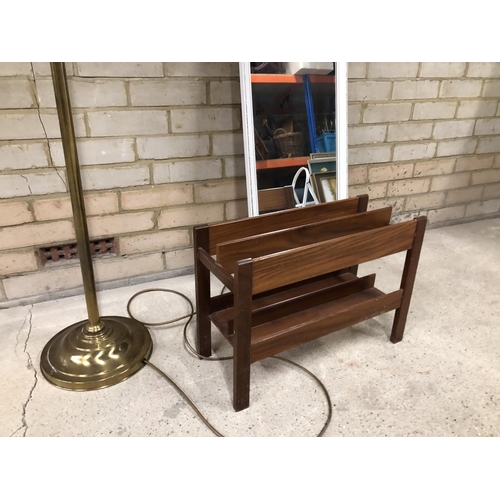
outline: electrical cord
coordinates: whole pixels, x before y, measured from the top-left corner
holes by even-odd
[[[196,351],[187,338],[187,329],[192,319],[196,313],[192,301],[184,294],[175,290],[163,288],[148,288],[135,293],[129,300],[127,304],[127,312],[131,318],[142,323],[144,326],[162,326],[174,323],[187,318],[183,328],[183,335],[184,345],[190,353],[199,359],[210,361],[220,361],[233,359],[233,356],[217,357],[207,357],[200,354]],[[139,320],[131,314],[130,306],[134,299],[140,295],[156,291],[170,293],[180,296],[186,300],[190,306],[191,312],[186,315],[162,322],[150,323]],[[168,382],[188,404],[207,427],[218,437],[226,437],[210,424],[210,423],[186,394],[167,374],[144,357],[143,363],[155,370],[160,375],[165,378]],[[330,423],[332,415],[332,406],[329,394],[323,383],[309,370],[295,362],[280,356],[272,356],[270,357],[290,364],[298,368],[307,374],[318,384],[325,396],[328,407],[328,413],[326,421],[321,430],[316,437],[323,436]],[[221,294],[225,291],[223,287]]]

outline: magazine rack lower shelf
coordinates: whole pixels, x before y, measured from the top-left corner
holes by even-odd
[[[351,199],[328,203],[330,210],[321,215],[319,205],[289,210],[248,219],[247,226],[243,220],[237,225],[233,222],[195,228],[195,274],[197,309],[197,351],[204,356],[211,356],[210,324],[214,324],[233,347],[233,405],[236,412],[250,405],[250,364],[389,311],[396,310],[390,341],[397,342],[402,340],[426,222],[425,217],[390,225],[391,208],[358,212],[361,200]],[[387,294],[375,287],[375,274],[359,277],[356,272],[358,264],[403,251],[407,252],[400,287]],[[210,293],[210,273],[215,276],[231,291],[213,298]],[[284,221],[285,228],[266,230],[276,224],[276,215]],[[346,201],[352,205],[352,212],[346,215],[341,209]],[[224,224],[233,224],[229,229]]]

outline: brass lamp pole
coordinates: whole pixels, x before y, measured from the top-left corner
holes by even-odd
[[[120,382],[131,376],[144,366],[143,360],[150,357],[152,350],[152,340],[149,332],[145,326],[136,320],[125,317],[111,316],[101,318],[99,314],[83,195],[70,100],[64,63],[51,63],[51,69],[64,153],[79,256],[88,315],[88,320],[79,322],[67,327],[58,333],[47,343],[42,352],[40,365],[42,374],[51,383],[62,388],[77,391],[85,391],[107,387]]]

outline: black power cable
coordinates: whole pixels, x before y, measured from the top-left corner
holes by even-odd
[[[183,329],[183,333],[184,345],[190,353],[199,359],[210,361],[220,361],[233,359],[233,356],[219,357],[208,357],[200,355],[193,347],[190,343],[187,337],[187,331],[189,324],[196,313],[194,309],[192,301],[184,294],[175,290],[162,288],[148,288],[134,294],[129,300],[127,304],[127,311],[130,317],[140,322],[146,326],[162,326],[174,323],[183,319],[187,319]],[[130,308],[132,301],[138,296],[147,293],[156,291],[170,293],[178,295],[185,299],[190,306],[191,311],[189,314],[163,322],[151,323],[144,322],[139,320],[132,315]],[[218,430],[213,427],[196,406],[179,386],[163,371],[148,360],[144,358],[143,362],[154,370],[160,375],[166,379],[169,383],[188,404],[195,412],[204,424],[218,437],[224,437]],[[323,436],[331,420],[332,414],[332,406],[329,394],[325,386],[314,374],[304,367],[297,363],[288,359],[278,356],[270,356],[273,358],[290,364],[300,369],[312,378],[319,385],[325,396],[328,407],[328,415],[324,425],[317,437]]]

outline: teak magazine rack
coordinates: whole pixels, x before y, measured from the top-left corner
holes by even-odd
[[[423,217],[390,225],[392,207],[367,211],[368,196],[354,198],[287,210],[233,221],[194,227],[194,237],[197,322],[196,346],[198,353],[204,356],[211,356],[211,322],[216,326],[233,347],[233,405],[236,412],[249,407],[250,381],[250,364],[389,311],[396,310],[390,339],[394,343],[402,340],[427,219]],[[357,277],[358,264],[403,251],[407,252],[399,289],[386,294],[375,287],[375,274]],[[211,297],[210,276],[212,272],[231,292]]]

